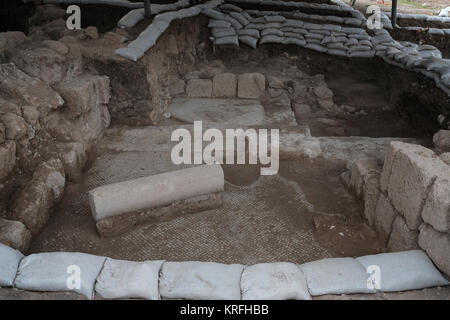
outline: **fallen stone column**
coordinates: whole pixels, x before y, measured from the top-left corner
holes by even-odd
[[[174,202],[212,193],[222,192],[224,188],[224,174],[220,165],[203,165],[196,167],[180,170],[113,184],[97,188],[89,192],[89,199],[93,217],[97,222],[101,219],[126,213],[168,205]]]

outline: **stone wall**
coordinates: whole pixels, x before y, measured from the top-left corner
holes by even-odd
[[[426,251],[435,264],[446,274],[450,276],[450,167],[431,150],[419,145],[397,142],[391,142],[382,168],[375,159],[362,159],[350,164],[351,171],[349,185],[364,201],[365,207],[365,216],[368,221],[384,239],[389,251],[398,251],[416,249],[420,248]],[[438,141],[445,140],[440,133],[440,139],[434,139]],[[443,160],[447,155],[443,154]]]

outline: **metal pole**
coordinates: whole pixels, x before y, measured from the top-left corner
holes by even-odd
[[[144,4],[145,16],[146,18],[150,18],[151,16],[151,5],[150,0],[144,0]]]
[[[392,26],[395,30],[396,27],[397,13],[397,4],[398,0],[392,0],[392,5],[391,18],[391,22]]]

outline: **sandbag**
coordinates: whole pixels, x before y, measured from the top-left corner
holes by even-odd
[[[52,252],[50,253],[42,253],[29,255],[22,260],[14,283],[15,287],[26,290],[41,291],[72,291],[83,295],[89,299],[92,299],[94,295],[94,288],[95,282],[102,268],[104,262],[107,258],[82,253]]]
[[[239,41],[240,41],[245,44],[246,44],[252,48],[255,49],[257,48],[257,45],[258,39],[247,35],[243,35],[238,37]]]
[[[238,37],[235,35],[233,36],[227,36],[215,39],[215,44],[218,45],[230,45],[237,46],[238,48],[239,44]]]
[[[238,30],[238,35],[241,36],[249,36],[258,39],[260,36],[260,34],[258,30],[254,29],[242,29]]]
[[[268,35],[261,37],[261,38],[259,42],[260,44],[269,43],[276,43],[280,44],[283,43],[283,38],[279,36],[273,35]]]
[[[229,28],[231,25],[231,23],[227,21],[223,20],[219,20],[211,19],[208,24],[208,27],[211,28]]]
[[[240,283],[241,276],[244,266],[239,264],[233,264],[229,265],[210,262],[165,262],[161,270],[159,287],[161,297],[171,299],[185,299],[208,300],[241,300]]]
[[[115,55],[116,54],[125,58],[132,61],[137,61],[144,56],[144,52],[141,50],[140,49],[131,47],[126,47],[128,48],[120,48],[115,51]]]
[[[263,18],[268,22],[285,22],[287,19],[283,16],[278,15],[275,15],[271,16],[264,16]]]
[[[327,52],[329,54],[343,57],[347,57],[348,55],[347,51],[346,50],[336,49],[328,49]]]
[[[290,44],[299,46],[304,47],[306,45],[306,41],[304,39],[300,39],[295,37],[286,36],[288,37],[284,37],[282,41],[283,41],[283,44]]]
[[[245,26],[249,24],[250,22],[243,14],[236,12],[230,12],[229,14],[235,19],[243,26]]]
[[[0,244],[0,287],[7,287],[12,286],[17,273],[18,267],[20,262],[24,257],[22,253],[1,243]]]
[[[239,7],[232,4],[224,4],[220,6],[220,10],[221,9],[225,11],[229,11],[242,12],[243,10],[243,9]]]
[[[316,296],[328,294],[340,294],[363,293],[373,293],[374,290],[368,288],[367,283],[368,275],[365,269],[359,262],[352,258],[329,258],[299,265],[307,280],[309,291],[312,296]]]
[[[109,299],[134,298],[141,298],[149,300],[159,300],[159,273],[164,260],[153,261],[135,262],[131,261],[119,260],[108,258],[105,262],[102,271],[97,279],[97,283],[95,287],[96,292],[104,298]]]
[[[230,16],[226,15],[223,19],[231,23],[232,27],[237,30],[243,28],[243,26],[239,21],[234,18]]]
[[[201,13],[211,18],[218,20],[225,20],[223,19],[227,16],[225,14],[219,11],[212,9],[204,9]]]
[[[283,32],[278,29],[273,28],[269,28],[267,29],[263,29],[261,32],[261,36],[272,35],[283,36]]]
[[[379,267],[380,283],[380,291],[388,292],[399,291],[413,290],[431,287],[448,285],[449,283],[439,272],[428,257],[424,251],[417,250],[371,255],[356,258],[366,269],[370,266],[374,266]]]
[[[350,57],[357,58],[373,58],[375,55],[375,50],[371,50],[369,51],[357,51],[351,52],[347,55]]]
[[[124,28],[129,28],[133,27],[138,24],[141,20],[143,20],[145,16],[145,12],[144,9],[137,9],[129,11],[124,17],[123,17],[119,20],[118,25],[119,27]]]
[[[236,31],[232,28],[231,27],[229,28],[222,28],[218,29],[214,28],[211,33],[212,34],[214,38],[221,38],[229,36],[234,36],[236,35]]]
[[[327,51],[327,48],[319,44],[313,43],[309,43],[304,46],[308,49],[311,49],[316,51],[321,52],[323,53]]]
[[[309,293],[305,276],[298,266],[292,263],[278,262],[280,263],[262,263],[247,267],[242,274],[241,282],[242,300],[310,300],[311,297]]]

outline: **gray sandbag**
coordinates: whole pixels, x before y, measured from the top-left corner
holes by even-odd
[[[161,272],[159,284],[160,294],[163,298],[172,299],[218,300],[241,300],[240,283],[241,276],[244,266],[239,264],[233,264],[229,265],[210,262],[164,262]]]
[[[359,45],[363,45],[367,46],[372,47],[372,43],[370,41],[366,40],[360,40],[359,43]]]
[[[277,22],[272,22],[264,24],[264,29],[272,28],[279,29],[281,28],[282,24]]]
[[[254,29],[250,29],[244,28],[246,29],[242,29],[238,30],[238,35],[241,36],[249,36],[254,38],[259,39],[260,36],[260,32],[258,30]]]
[[[284,36],[286,37],[295,38],[301,40],[305,40],[305,37],[304,39],[303,35],[291,32],[284,32]]]
[[[263,263],[250,266],[245,268],[241,277],[241,282],[242,300],[312,300],[309,293],[305,276],[298,266],[292,263],[279,262],[277,263]]]
[[[125,58],[132,61],[137,61],[144,56],[145,53],[141,50],[137,48],[129,47],[125,47],[127,48],[120,48],[115,51],[115,55],[116,54]]]
[[[159,272],[164,261],[148,261],[138,262],[112,259],[108,258],[105,262],[100,274],[97,279],[95,287],[95,291],[104,298],[109,299],[140,298],[150,300],[159,300]]]
[[[251,23],[247,25],[246,28],[259,30],[263,30],[265,28],[265,24],[261,23]]]
[[[285,21],[282,26],[285,27],[299,28],[303,27],[303,21],[299,20],[295,20],[289,19]]]
[[[341,23],[345,22],[344,21],[344,18],[336,16],[326,16],[326,20],[330,22]]]
[[[268,35],[261,37],[261,39],[259,41],[260,44],[270,43],[274,43],[281,44],[283,43],[283,38],[279,36],[275,35]]]
[[[438,50],[435,51],[431,50],[427,50],[425,51],[421,51],[419,52],[419,56],[422,58],[437,58],[442,59],[442,53]]]
[[[229,14],[240,23],[244,27],[250,23],[250,22],[243,14],[236,12],[230,12]]]
[[[267,21],[263,15],[262,17],[260,17],[252,19],[252,21],[250,22],[255,23],[260,23],[265,24]]]
[[[22,253],[1,243],[0,244],[0,287],[8,287],[13,285],[18,269],[20,261],[24,258]]]
[[[145,11],[142,9],[134,9],[136,10],[131,10],[124,16],[119,20],[118,25],[121,28],[129,28],[133,27],[139,23],[140,21],[144,19],[145,15]]]
[[[392,37],[388,34],[380,34],[371,38],[371,39],[374,44],[378,44],[382,43],[391,42],[393,41]]]
[[[230,36],[234,36],[236,35],[236,31],[233,28],[229,27],[231,28],[220,29],[216,29],[211,32],[214,38],[221,38]]]
[[[327,52],[327,48],[319,44],[313,43],[307,43],[305,47],[308,49],[311,49],[319,52],[323,52],[323,53]]]
[[[219,38],[216,38],[214,42],[217,45],[232,45],[238,47],[239,47],[239,43],[237,35],[233,35],[235,36],[227,36]]]
[[[223,19],[231,23],[232,27],[237,30],[243,28],[243,26],[239,21],[234,18],[230,16],[226,15]]]
[[[94,297],[94,288],[95,282],[101,270],[106,258],[82,253],[54,252],[49,253],[42,253],[29,255],[22,260],[19,266],[19,270],[16,278],[14,284],[19,289],[38,291],[73,291],[83,295],[90,299]]]
[[[349,50],[350,54],[351,52],[362,51],[369,51],[373,49],[369,46],[365,45],[361,45],[357,44],[359,45],[351,45],[348,50]]]
[[[239,7],[232,4],[224,4],[220,6],[220,9],[226,11],[242,12],[243,10],[243,9]]]
[[[271,16],[264,16],[264,19],[268,22],[277,22],[282,23],[286,21],[286,18],[282,16],[278,15],[275,15]]]
[[[247,35],[239,35],[238,40],[239,38],[239,41],[245,44],[246,44],[252,48],[255,49],[257,48],[258,38],[255,38],[251,36]]]
[[[358,40],[354,38],[348,38],[348,39],[345,44],[349,46],[354,45],[358,45]]]
[[[290,45],[288,44],[296,45],[301,47],[305,47],[307,42],[306,41],[306,40],[293,37],[292,37],[287,36],[283,38],[282,43],[285,44]]]
[[[350,57],[355,58],[373,58],[375,55],[375,50],[371,50],[369,51],[357,51],[351,52],[347,55]]]
[[[281,30],[273,28],[269,28],[267,29],[263,29],[261,32],[261,36],[272,35],[283,36],[283,32]]]
[[[324,35],[310,32],[304,36],[306,37],[304,38],[311,39],[316,39],[322,41],[324,37]]]
[[[352,258],[328,258],[300,265],[300,267],[306,277],[310,293],[312,296],[316,296],[328,294],[341,294],[364,293],[373,293],[374,289],[369,289],[367,283],[368,275],[365,268],[356,260]]]
[[[211,18],[218,20],[225,20],[225,18],[227,15],[219,11],[212,9],[204,9],[203,11],[202,9],[202,14],[203,14]]]
[[[314,30],[314,29],[318,30],[322,29],[322,25],[318,24],[308,23],[310,22],[304,22],[303,27],[304,28],[310,30]]]
[[[358,40],[366,40],[370,41],[371,37],[369,35],[361,34],[349,34],[348,37],[350,38],[354,38]]]
[[[428,30],[429,34],[435,35],[439,35],[441,36],[445,35],[444,31],[440,29],[436,28],[429,28]]]
[[[211,19],[208,24],[208,27],[211,28],[227,28],[231,27],[231,23],[227,21],[223,20],[219,20]]]
[[[248,21],[252,21],[253,19],[252,15],[251,17],[250,14],[245,11],[242,11],[241,13]]]
[[[344,18],[344,23],[349,25],[358,26],[362,26],[364,24],[364,20],[363,20],[356,18]]]
[[[380,291],[388,292],[399,291],[413,290],[431,287],[448,285],[449,283],[439,272],[428,257],[424,251],[417,250],[371,255],[356,258],[366,269],[370,266],[374,266],[379,268],[380,284]]]
[[[310,34],[311,33],[319,34],[325,36],[330,36],[331,34],[331,32],[327,30],[310,30]]]
[[[327,48],[331,49],[342,50],[346,52],[347,52],[348,48],[342,43],[338,42],[333,42],[335,43],[331,42],[333,43],[328,43],[326,44]]]
[[[284,32],[290,32],[297,33],[303,35],[305,35],[309,33],[308,30],[301,28],[287,27],[283,27],[279,29]]]
[[[324,24],[323,26],[323,30],[326,30],[336,32],[341,32],[342,28],[341,26],[332,24]]]
[[[328,49],[327,52],[329,54],[343,57],[347,57],[348,55],[346,50],[336,49],[330,48],[332,49]]]

